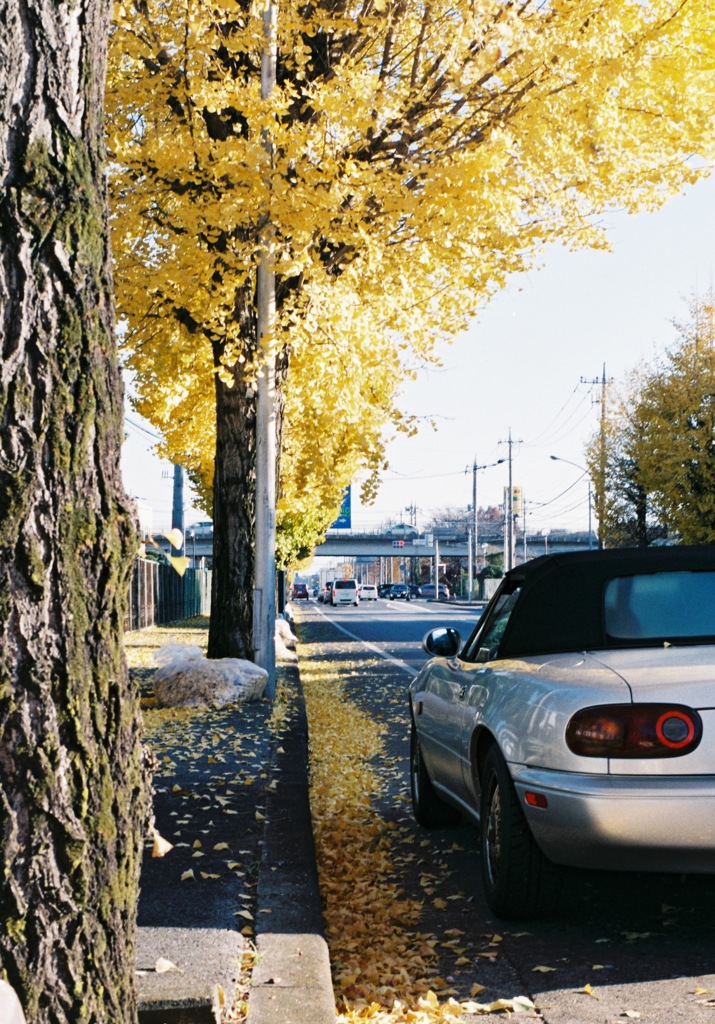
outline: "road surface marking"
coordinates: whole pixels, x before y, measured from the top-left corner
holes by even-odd
[[[361,644],[366,648],[375,653],[399,669],[406,672],[412,676],[416,676],[418,671],[413,668],[403,661],[388,654],[372,643],[361,638],[348,630],[333,619],[328,617],[322,609],[316,607],[316,611],[328,621],[350,638]]]

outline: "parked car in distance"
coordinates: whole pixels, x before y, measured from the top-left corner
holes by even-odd
[[[378,594],[376,585],[371,584],[362,584],[359,589],[359,594],[360,600],[371,601],[377,601]]]
[[[408,586],[403,583],[396,583],[391,585],[390,589],[387,595],[390,600],[401,599],[410,600],[410,591]]]
[[[715,874],[715,545],[593,551],[543,556],[508,572],[464,645],[454,627],[434,629],[423,640],[432,657],[410,685],[412,806],[419,822],[428,828],[455,821],[461,812],[480,825],[481,869],[486,899],[494,913],[507,919],[548,912],[558,895],[559,867]]]
[[[359,592],[357,579],[342,579],[333,581],[330,597],[330,602],[332,606],[336,606],[340,604],[352,604],[357,607],[359,603]]]
[[[378,585],[378,597],[383,598],[388,597],[392,584],[388,583],[383,583]]]
[[[435,587],[434,583],[427,583],[425,584],[421,584],[421,590],[423,598],[429,598],[434,599],[435,595]],[[439,583],[439,600],[448,600],[450,596],[448,585]]]
[[[409,584],[409,589],[411,598],[419,598],[423,596],[421,587],[415,584]]]
[[[332,585],[333,581],[326,581],[323,586],[318,595],[317,599],[319,603],[327,603],[330,601],[332,589]]]
[[[294,583],[292,589],[292,597],[294,600],[303,599],[309,600],[309,593],[307,584],[303,583]]]

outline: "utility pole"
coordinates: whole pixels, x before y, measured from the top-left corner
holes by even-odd
[[[480,465],[477,464],[476,455],[473,460],[472,471],[472,502],[473,522],[472,545],[470,548],[470,554],[473,550],[473,562],[475,574],[478,570],[479,565],[478,558],[479,547],[478,540],[479,536],[478,515],[477,478],[478,471],[498,465],[502,464],[506,459],[501,458],[492,463]],[[470,600],[472,591],[470,575]],[[469,471],[468,465],[464,473]]]
[[[405,508],[409,515],[409,524],[416,527],[417,523],[417,514],[418,510],[414,502],[410,505]]]
[[[173,470],[172,529],[178,529],[182,536],[182,544],[178,554],[183,556],[185,548],[183,536],[184,536],[183,482],[183,470],[182,466],[174,463]]]
[[[473,578],[472,533],[471,527],[468,527],[468,583],[469,581],[468,590],[468,600],[470,604],[473,599]]]
[[[273,347],[273,329],[275,317],[275,276],[273,268],[272,224],[267,210],[261,222],[261,249],[257,269],[257,330],[262,359],[257,381],[256,416],[256,515],[253,626],[254,660],[268,671],[268,678],[265,693],[272,700],[276,694],[275,641],[276,600],[275,595],[275,554],[276,538],[275,517],[276,495],[276,425],[275,358]],[[264,37],[261,72],[261,96],[265,103],[270,98],[276,79],[277,46],[276,35],[277,6],[273,0],[267,0],[263,15]],[[266,137],[263,144],[270,158],[272,152],[272,141]]]
[[[477,492],[477,473],[478,469],[476,457],[475,455],[472,470],[473,475],[472,488],[473,526],[473,533],[472,537],[474,556],[474,566],[478,565],[477,557],[478,553],[478,515]],[[472,600],[473,586],[472,575],[470,569],[470,601]]]
[[[499,442],[508,444],[508,487],[505,511],[505,537],[504,552],[505,572],[513,568],[515,551],[514,545],[513,487],[512,467],[513,461],[512,449],[514,444],[520,444],[522,441],[513,441],[510,427],[507,442]]]
[[[599,476],[597,492],[598,536],[598,549],[604,549],[603,513],[605,508],[606,496],[606,404],[607,386],[606,367],[604,362],[601,378],[586,379],[582,377],[579,381],[583,384],[601,386],[600,406]],[[590,512],[591,506],[589,497],[589,534],[590,532]]]

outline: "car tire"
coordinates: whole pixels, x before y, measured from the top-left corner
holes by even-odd
[[[410,746],[410,784],[413,813],[419,824],[427,828],[443,827],[457,824],[462,816],[457,810],[444,802],[437,794],[429,777],[421,750],[416,728],[413,723],[411,731]]]
[[[482,771],[480,844],[481,850],[481,869],[485,898],[491,910],[500,918],[511,919],[541,916],[545,911],[554,909],[558,896],[559,869],[544,856],[535,841],[528,825],[506,763],[497,746],[493,745],[487,754]]]

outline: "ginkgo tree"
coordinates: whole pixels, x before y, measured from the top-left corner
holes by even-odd
[[[337,366],[346,352],[357,376],[343,391],[339,377],[321,395],[338,416],[371,387],[377,352],[382,384],[393,397],[405,371],[426,357],[514,273],[530,265],[547,241],[576,246],[605,244],[593,215],[616,204],[630,210],[650,208],[703,172],[712,149],[714,16],[710,0],[600,0],[506,3],[501,0],[340,0],[320,5],[290,1],[279,5],[277,81],[268,101],[261,96],[262,8],[246,0],[180,5],[164,0],[119,0],[111,43],[109,120],[114,169],[112,188],[118,300],[127,324],[127,350],[146,415],[161,427],[180,406],[187,416],[175,441],[167,442],[176,460],[187,463],[191,432],[205,430],[206,407],[194,395],[214,392],[215,456],[203,455],[194,468],[212,486],[215,548],[211,655],[251,654],[256,374],[259,362],[255,298],[256,270],[266,226],[270,224],[278,315],[270,344],[276,355],[280,437],[286,413],[301,415],[289,398],[325,381],[315,367],[330,348]],[[298,507],[303,478],[284,474],[283,500]],[[373,433],[367,451],[354,457],[379,467],[380,435]],[[395,415],[394,397],[376,400],[380,428]],[[315,446],[334,436],[320,423],[315,425]]]

